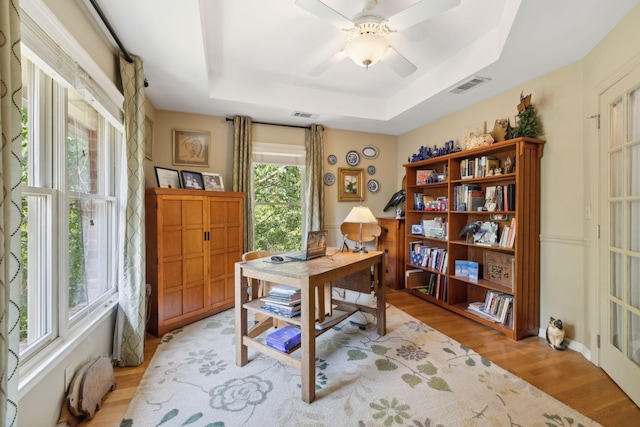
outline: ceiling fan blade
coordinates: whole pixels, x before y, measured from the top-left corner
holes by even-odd
[[[396,73],[403,78],[407,77],[416,71],[417,67],[392,47],[389,47],[387,53],[379,60],[388,66]]]
[[[320,18],[341,29],[345,29],[353,27],[352,21],[322,2],[318,0],[295,0],[295,4],[310,13]]]
[[[398,31],[408,28],[421,22],[423,22],[447,10],[457,6],[460,4],[460,0],[422,0],[396,14],[388,19],[387,25],[391,30]]]
[[[309,72],[308,75],[313,76],[317,76],[323,73],[328,69],[341,61],[346,58],[346,54],[344,50],[340,50],[340,51],[330,57],[326,60],[321,63]]]

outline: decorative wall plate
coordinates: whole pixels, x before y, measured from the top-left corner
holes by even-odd
[[[373,179],[370,179],[367,184],[368,190],[372,193],[377,193],[379,189],[379,184],[377,180]]]
[[[362,153],[365,158],[369,159],[373,159],[377,157],[378,155],[378,149],[372,146],[367,146],[362,149]]]
[[[371,165],[370,164],[367,168],[367,171],[369,175],[374,175],[376,171],[376,170],[375,166]]]
[[[353,150],[352,150],[347,153],[346,158],[347,164],[351,166],[355,166],[359,164],[360,160],[360,157],[357,151]]]
[[[332,154],[328,156],[327,160],[330,165],[335,165],[337,162],[337,157],[334,155]]]
[[[334,174],[330,173],[325,173],[324,177],[324,181],[325,185],[330,185],[334,184],[335,180],[335,178]]]

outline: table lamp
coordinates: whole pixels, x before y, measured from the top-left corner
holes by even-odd
[[[344,222],[353,223],[359,223],[359,240],[354,252],[366,253],[368,252],[363,242],[363,238],[362,234],[363,224],[377,224],[378,222],[376,218],[372,213],[369,208],[361,205],[352,208],[352,209],[344,220]]]

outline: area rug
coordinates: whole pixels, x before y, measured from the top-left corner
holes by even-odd
[[[301,400],[300,372],[249,349],[249,364],[239,368],[235,362],[234,310],[224,312],[164,335],[120,426],[358,426],[513,426],[599,426],[595,422],[519,378],[509,373],[473,351],[391,305],[387,309],[387,335],[379,337],[373,324],[362,330],[347,320],[318,337],[316,357],[316,400],[309,405]]]

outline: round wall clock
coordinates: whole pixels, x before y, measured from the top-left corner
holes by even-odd
[[[377,180],[373,179],[370,179],[367,184],[368,190],[372,193],[377,193],[379,190],[379,184]]]
[[[376,170],[375,166],[371,165],[367,167],[367,171],[369,175],[374,175],[376,171]]]
[[[373,159],[377,157],[378,155],[378,149],[372,146],[367,146],[362,149],[362,153],[365,158],[369,159]]]
[[[324,181],[325,185],[330,185],[334,184],[335,180],[335,176],[331,173],[325,173],[324,177]]]
[[[354,166],[358,165],[360,161],[360,157],[357,151],[353,150],[352,150],[347,153],[346,158],[347,164],[351,165],[349,166]]]
[[[330,165],[335,165],[337,162],[337,157],[334,155],[332,154],[328,156],[327,160]]]

